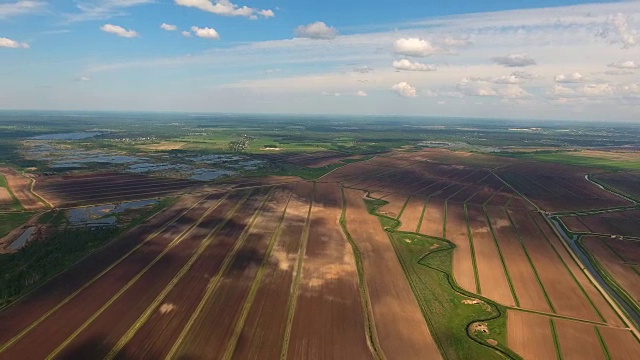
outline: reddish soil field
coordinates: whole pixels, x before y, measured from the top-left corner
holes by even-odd
[[[637,360],[640,356],[640,344],[638,341],[630,331],[623,329],[619,329],[608,327],[599,327],[598,329],[607,346],[608,351],[612,359],[619,360]]]
[[[403,270],[387,235],[382,229],[377,218],[369,214],[363,201],[363,195],[361,191],[346,189],[345,193],[347,206],[346,219],[348,230],[361,251],[366,284],[370,298],[377,335],[382,352],[390,359],[442,358],[440,353],[431,335],[416,299],[408,283]]]
[[[406,196],[396,194],[392,194],[384,198],[384,200],[390,203],[386,204],[379,209],[380,213],[388,216],[394,218],[398,218],[401,212],[404,207],[407,200]]]
[[[288,353],[288,359],[364,359],[373,357],[367,343],[364,314],[358,283],[358,277],[353,250],[341,230],[339,222],[342,211],[342,199],[341,190],[338,185],[318,184],[315,192],[306,251],[300,282],[299,292],[292,325]]]
[[[555,326],[559,342],[562,355],[562,359],[571,360],[605,360],[606,357],[597,333],[595,328],[592,324],[588,324],[574,321],[559,319],[554,319]]]
[[[166,356],[189,319],[197,305],[197,301],[203,297],[209,277],[202,275],[211,273],[210,260],[215,254],[208,256],[201,256],[194,264],[192,269],[167,295],[162,301],[162,305],[156,310],[131,338],[119,356],[121,358],[161,358]],[[289,198],[291,193],[288,186],[275,190],[268,202],[249,231],[245,241],[230,264],[228,272],[223,278],[214,296],[223,298],[217,301],[229,302],[221,308],[230,309],[236,308],[243,303],[253,283],[268,246]],[[229,317],[221,316],[217,323],[220,327],[220,334],[228,337],[229,333],[233,333],[233,324],[225,323],[230,318],[237,316],[239,312],[231,313]],[[196,299],[188,303],[184,301],[186,294]]]
[[[640,199],[640,180],[637,173],[627,172],[617,172],[615,173],[598,174],[591,177],[595,180],[601,182],[614,189],[635,199]]]
[[[498,250],[485,214],[481,207],[473,206],[468,206],[468,219],[471,229],[478,273],[479,274],[481,294],[504,305],[511,306],[515,306],[515,304]]]
[[[162,178],[138,175],[116,174],[109,173],[102,176],[58,177],[39,179],[36,185],[36,191],[40,193],[56,206],[70,206],[90,203],[94,204],[108,202],[158,197],[181,193],[188,191],[200,183],[194,181]]]
[[[0,168],[0,173],[6,178],[7,182],[13,193],[26,210],[37,210],[45,208],[45,206],[31,191],[31,181],[27,177],[23,176],[14,169],[12,168]]]
[[[508,319],[507,323],[508,333],[508,346],[520,355],[525,359],[555,359],[558,357],[555,346],[549,318],[545,316],[518,311],[508,311]]]
[[[607,239],[607,243],[618,255],[622,257],[627,264],[636,266],[640,265],[640,242],[633,240],[628,241],[626,240],[611,239]]]
[[[552,212],[579,210],[630,205],[630,202],[602,189],[586,180],[583,176],[594,170],[560,164],[544,163],[523,163],[512,165],[499,169],[497,173],[512,186],[543,209]]]
[[[498,243],[509,273],[510,278],[519,302],[519,306],[525,308],[545,312],[551,312],[552,310],[545,296],[544,291],[540,285],[530,261],[521,243],[519,235],[513,226],[504,208],[487,207],[486,212],[491,221],[491,225]],[[523,232],[522,236],[529,236]]]
[[[640,302],[640,275],[636,273],[633,267],[626,263],[625,259],[620,256],[617,252],[607,245],[610,240],[594,237],[586,237],[581,241],[586,248],[601,266],[635,301],[638,305]]]
[[[640,238],[640,211],[636,210],[631,211],[619,211],[594,215],[584,216],[580,216],[580,221],[586,225],[592,233],[601,234],[607,234],[636,237]]]
[[[477,293],[474,267],[473,262],[466,218],[464,207],[462,204],[457,204],[447,203],[447,239],[451,240],[456,246],[453,252],[453,272],[456,282],[464,289],[473,293]]]
[[[400,230],[404,231],[413,232],[419,232],[419,227],[422,216],[424,209],[425,203],[425,199],[420,197],[411,197],[400,219],[402,223]]]
[[[579,217],[573,216],[564,216],[566,217],[561,217],[561,220],[568,229],[573,232],[591,232],[591,230],[581,221]]]
[[[264,267],[264,276],[257,290],[254,300],[247,310],[244,326],[238,338],[233,358],[244,359],[280,359],[284,337],[287,329],[288,307],[295,271],[313,192],[313,183],[298,183],[294,195],[291,199],[270,259]]]
[[[560,255],[563,264],[568,268],[597,309],[599,313],[605,320],[608,323],[615,326],[623,326],[623,322],[596,287],[590,281],[573,259],[566,248],[562,243],[562,240],[557,237],[551,228],[540,214],[536,214],[530,213],[530,218],[533,219],[537,227],[544,237],[552,246],[555,252]],[[581,304],[583,302],[579,300]]]
[[[444,225],[444,221],[445,201],[436,199],[427,199],[426,207],[419,233],[437,237],[443,237]]]
[[[0,205],[14,204],[13,203],[14,201],[12,197],[7,189],[3,187],[0,187]]]
[[[556,312],[563,315],[595,321],[603,321],[574,279],[553,248],[531,219],[528,213],[511,211],[510,215],[522,237],[522,241],[528,253]]]
[[[100,256],[95,256],[96,263],[103,266],[95,268],[93,263],[83,262],[62,276],[47,284],[48,286],[57,283],[57,287],[50,288],[53,293],[39,293],[46,290],[41,288],[26,301],[22,301],[0,313],[2,331],[0,331],[0,343],[5,343],[36,321],[40,322],[0,355],[4,358],[17,358],[27,352],[38,358],[43,358],[101,307],[107,299],[117,292],[137,274],[150,264],[164,251],[169,249],[168,245],[191,228],[207,211],[218,203],[219,199],[215,196],[199,203],[185,212],[167,227],[136,249],[128,241],[134,242],[139,241],[139,237],[129,239],[131,233],[124,239],[134,251],[127,254],[124,246],[126,256],[115,265],[77,293],[74,292],[90,279],[89,274],[93,275],[108,266],[111,262],[102,262]],[[107,259],[114,261],[124,254],[116,242],[114,255],[107,252]],[[62,305],[51,313],[44,314],[58,304]],[[38,354],[34,354],[29,347],[38,348]],[[60,324],[74,324],[76,326],[60,327]],[[147,234],[153,232],[150,228],[146,228]],[[67,277],[66,282],[56,283]],[[142,235],[133,231],[133,235]],[[176,212],[181,210],[173,208]]]

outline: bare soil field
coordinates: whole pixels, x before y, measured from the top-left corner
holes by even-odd
[[[346,212],[346,222],[348,230],[361,251],[366,284],[370,298],[377,334],[382,351],[388,359],[410,359],[427,357],[432,359],[441,358],[440,352],[431,335],[416,299],[407,281],[403,270],[387,235],[382,229],[377,218],[369,214],[363,200],[363,192],[355,190],[345,189],[347,207]]]
[[[623,206],[630,205],[631,203],[601,188],[585,179],[585,175],[594,170],[567,165],[546,163],[524,163],[516,164],[501,168],[496,173],[522,194],[531,200],[544,210],[553,212],[583,210],[588,209]]]
[[[528,213],[511,211],[510,215],[520,234],[523,234],[522,241],[526,250],[529,255],[556,313],[568,316],[595,321],[603,321],[568,269],[563,263],[554,249],[534,223]]]
[[[0,169],[0,173],[5,176],[6,180],[14,195],[26,210],[37,210],[45,208],[45,206],[31,191],[31,180],[28,178],[22,175],[14,169],[5,167]]]
[[[581,216],[579,218],[580,222],[582,222],[588,230],[587,232],[599,234],[605,234],[625,236],[640,238],[640,211],[636,210],[631,210],[629,211],[618,211],[593,215]]]
[[[581,221],[579,217],[575,216],[563,216],[565,217],[561,217],[561,220],[567,228],[571,231],[575,233],[578,232],[585,232],[587,233],[592,231]]]
[[[384,200],[390,202],[379,209],[381,213],[393,218],[398,218],[401,212],[404,207],[407,200],[406,196],[396,194],[392,194],[384,198]]]
[[[625,329],[619,329],[608,327],[597,327],[600,333],[607,346],[611,359],[620,360],[634,360],[640,358],[640,344],[631,332]]]
[[[402,223],[400,230],[404,231],[413,232],[419,232],[419,227],[425,207],[425,198],[415,196],[410,198],[402,215],[400,219]]]
[[[525,359],[555,359],[558,357],[551,328],[550,319],[545,316],[519,311],[508,311],[508,346],[515,351]]]
[[[640,201],[640,179],[637,172],[616,172],[614,173],[607,173],[592,175],[591,178],[602,183],[611,188],[635,199]]]
[[[595,237],[586,237],[581,241],[585,247],[602,267],[624,290],[628,294],[632,297],[636,304],[640,304],[640,276],[631,265],[634,263],[629,263],[623,258],[621,254],[616,251],[612,247],[608,246],[610,239],[599,238]],[[636,247],[640,250],[640,243],[636,243]]]
[[[478,273],[480,282],[481,294],[504,305],[511,306],[515,306],[515,303],[496,243],[494,239],[484,211],[481,207],[473,206],[468,206],[468,221],[471,229]]]
[[[537,237],[540,242],[547,240],[552,247],[552,249],[560,258],[561,262],[572,275],[573,279],[577,281],[583,291],[590,299],[593,305],[591,308],[595,307],[599,314],[598,318],[602,317],[609,324],[616,326],[623,326],[623,322],[596,287],[594,286],[568,252],[561,239],[558,238],[548,224],[540,214],[534,214],[530,213],[529,216],[542,235],[542,237]],[[576,304],[581,307],[588,309],[582,298],[576,298]],[[551,291],[543,280],[548,293],[551,298],[552,303],[556,304],[551,294]],[[517,215],[516,217],[517,212],[510,212],[518,227]],[[520,223],[527,224],[527,220],[522,219]],[[590,310],[580,310],[590,313]],[[555,310],[559,313],[558,306]],[[532,233],[535,230],[531,228]]]
[[[101,174],[94,176],[39,178],[34,189],[54,205],[58,207],[121,201],[126,200],[142,199],[173,195],[186,192],[201,183],[188,180],[162,178],[139,175],[113,174]]]
[[[606,357],[594,325],[575,321],[560,319],[554,319],[555,326],[563,359],[570,360],[604,360]]]
[[[13,198],[7,189],[3,187],[0,187],[0,206],[5,205],[13,204],[14,201]]]
[[[444,200],[432,199],[427,199],[426,207],[419,233],[437,237],[443,237],[444,227],[444,216],[445,208],[446,204]]]
[[[510,220],[504,208],[487,207],[486,212],[490,219],[492,228],[508,270],[510,278],[519,302],[519,306],[525,308],[545,312],[552,312],[543,289],[540,284],[526,252],[520,241],[520,235],[512,225]],[[522,233],[522,236],[527,237],[531,235],[527,233]]]
[[[473,293],[477,293],[476,280],[475,278],[476,274],[471,251],[471,241],[469,237],[465,211],[463,204],[459,204],[447,203],[447,238],[453,242],[456,246],[453,255],[453,273],[457,283],[464,289]]]
[[[317,184],[314,196],[314,205],[312,209],[305,258],[302,269],[299,291],[291,331],[288,353],[288,359],[360,359],[373,358],[366,339],[364,312],[360,297],[358,277],[353,251],[350,244],[341,230],[339,222],[342,211],[342,201],[341,188],[334,184]]]

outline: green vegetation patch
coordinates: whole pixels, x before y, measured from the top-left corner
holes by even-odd
[[[447,240],[414,233],[397,231],[401,223],[378,213],[377,209],[386,202],[382,200],[367,200],[366,204],[371,214],[378,216],[382,225],[389,234],[390,239],[433,335],[446,359],[519,359],[521,358],[507,347],[507,317],[506,308],[483,297],[466,291],[459,287],[452,275],[453,271],[453,252],[455,245]]]
[[[30,219],[33,213],[25,212],[19,213],[0,213],[0,238],[6,236],[10,232],[16,228],[20,227]]]
[[[517,153],[510,154],[511,156],[524,159],[560,163],[569,165],[598,168],[601,169],[618,171],[623,170],[640,170],[640,161],[634,160],[616,160],[608,158],[601,158],[582,155],[578,152],[548,151],[538,151],[540,152]]]

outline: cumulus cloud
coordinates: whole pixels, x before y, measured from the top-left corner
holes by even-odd
[[[423,39],[417,38],[402,38],[395,41],[393,45],[394,52],[399,55],[415,57],[424,57],[435,54],[441,52],[441,49],[439,49],[428,41]]]
[[[470,96],[489,97],[496,97],[506,99],[523,99],[533,96],[519,85],[510,83],[505,86],[499,86],[493,85],[489,82],[472,78],[464,78],[456,84],[457,90],[464,95]]]
[[[302,25],[297,27],[294,31],[294,35],[299,38],[322,39],[326,40],[335,38],[338,34],[338,32],[335,28],[328,26],[323,22],[318,21],[307,25]]]
[[[0,37],[0,48],[7,48],[18,49],[22,48],[23,49],[27,49],[30,47],[29,44],[23,42],[19,42],[8,38]]]
[[[84,82],[92,80],[90,79],[92,78],[85,76],[81,76],[77,78],[76,77],[76,81]]]
[[[19,15],[23,15],[38,12],[43,10],[47,5],[45,1],[20,0],[16,2],[10,3],[0,4],[0,19],[7,18]]]
[[[578,89],[578,93],[586,97],[598,97],[609,96],[613,95],[614,91],[614,87],[609,84],[588,84],[583,86]]]
[[[620,40],[625,48],[631,47],[637,45],[640,40],[640,36],[636,30],[631,28],[630,23],[629,25],[628,17],[621,13],[619,13],[613,17],[612,22],[616,30]]]
[[[340,97],[341,95],[341,93],[337,92],[329,92],[324,91],[321,93],[323,96],[327,96]]]
[[[373,70],[371,67],[367,66],[360,66],[362,67],[357,67],[352,70],[355,72],[356,72],[364,74],[372,72]]]
[[[417,62],[413,62],[407,59],[403,59],[401,60],[397,60],[392,63],[393,67],[397,70],[412,71],[435,71],[438,69],[434,66]]]
[[[496,63],[505,67],[524,67],[534,65],[536,65],[536,61],[527,54],[509,54],[509,55],[497,57],[493,57],[491,60]]]
[[[162,23],[160,26],[161,29],[168,31],[176,31],[178,26],[169,24],[165,23]]]
[[[468,38],[467,38],[446,37],[443,42],[445,46],[457,47],[466,46],[472,44],[472,41]]]
[[[640,64],[635,63],[634,61],[629,60],[627,61],[620,61],[608,64],[608,68],[609,67],[620,69],[636,69],[640,68]]]
[[[216,1],[210,0],[174,0],[177,5],[196,8],[204,11],[224,16],[240,16],[255,19],[261,16],[266,18],[276,16],[272,10],[262,10],[245,6],[239,6],[233,3],[229,0],[220,0]]]
[[[609,75],[616,76],[620,76],[631,75],[636,74],[632,71],[623,69],[615,69],[613,70],[609,70],[604,72],[604,74]]]
[[[215,29],[206,27],[204,28],[200,28],[196,26],[192,26],[191,29],[193,33],[197,36],[201,38],[214,39],[218,40],[220,38],[219,34]]]
[[[130,38],[138,37],[139,35],[136,31],[132,30],[128,30],[120,26],[111,24],[104,24],[100,29],[105,32],[114,34],[121,37]]]
[[[507,86],[498,90],[498,96],[505,99],[521,99],[533,96],[523,88],[517,85],[507,85]]]
[[[190,32],[185,30],[186,31],[182,31],[181,34],[185,37],[190,37],[193,35]]]
[[[571,88],[561,85],[554,85],[548,93],[548,94],[553,95],[564,97],[568,96],[576,94],[575,93],[575,91]]]
[[[365,97],[369,95],[364,91],[361,90],[357,92],[356,95],[357,96],[361,97]]]
[[[391,88],[391,90],[400,96],[405,97],[416,97],[417,93],[416,88],[412,86],[408,83],[403,81],[393,85]]]
[[[582,82],[586,80],[584,76],[578,72],[573,72],[575,73],[567,74],[559,74],[554,77],[554,81],[557,83],[578,83]]]

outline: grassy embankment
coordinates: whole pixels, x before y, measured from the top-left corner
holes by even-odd
[[[7,179],[1,174],[0,175],[0,186],[1,188],[5,188],[10,195],[14,201],[10,204],[8,204],[0,206],[0,210],[8,210],[17,211],[24,210],[24,208],[16,197],[8,183]]]
[[[506,308],[484,297],[467,292],[458,285],[453,277],[453,250],[456,246],[448,240],[410,232],[399,231],[400,221],[378,213],[378,209],[386,203],[384,200],[367,200],[368,212],[378,217],[382,226],[387,232],[434,337],[446,359],[517,359],[521,358],[507,347],[507,317]],[[473,324],[484,323],[489,327],[489,334],[473,330]]]

